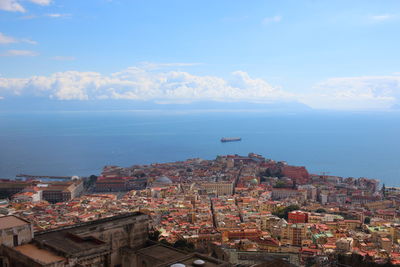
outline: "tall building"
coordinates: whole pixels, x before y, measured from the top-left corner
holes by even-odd
[[[297,211],[293,211],[288,213],[288,222],[291,223],[307,223],[308,221],[308,214],[307,212]]]

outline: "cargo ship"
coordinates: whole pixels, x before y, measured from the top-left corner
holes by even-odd
[[[237,137],[233,137],[227,138],[228,137],[223,137],[222,139],[221,137],[221,142],[230,142],[241,141],[241,138]]]

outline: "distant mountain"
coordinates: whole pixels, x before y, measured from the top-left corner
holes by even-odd
[[[67,101],[46,99],[30,98],[19,98],[15,97],[0,100],[0,111],[7,111],[11,112],[24,111],[90,111],[135,110],[161,110],[184,111],[283,111],[307,111],[312,109],[306,105],[296,102],[264,103],[236,102],[199,101],[188,103],[163,103],[160,101],[146,101],[124,100],[90,100],[86,101],[72,100]]]

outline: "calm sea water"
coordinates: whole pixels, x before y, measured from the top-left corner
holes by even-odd
[[[158,162],[166,162],[198,157],[211,160],[217,155],[254,152],[276,160],[286,160],[289,164],[305,166],[311,173],[328,172],[333,175],[377,178],[389,185],[400,185],[400,113],[392,113],[359,114],[353,113],[329,113],[313,112],[293,114],[243,113],[175,113],[130,111],[132,112],[86,112],[28,113],[0,113],[0,178],[11,178],[20,173],[47,175],[82,175],[99,174],[103,166],[111,164],[125,166]],[[220,143],[220,137],[242,137],[242,142]]]

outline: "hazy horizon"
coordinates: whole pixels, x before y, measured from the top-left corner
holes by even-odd
[[[379,1],[336,1],[327,3],[308,0],[300,1],[211,1],[207,2],[181,1],[121,1],[99,0],[77,1],[53,0],[0,0],[0,107],[7,105],[6,100],[31,102],[46,105],[43,98],[57,102],[82,101],[82,105],[91,101],[97,101],[101,104],[131,100],[131,104],[140,106],[144,103],[188,105],[201,102],[235,102],[275,104],[304,106],[314,109],[339,110],[372,110],[387,111],[399,109],[400,91],[399,48],[400,2],[393,0]]]

